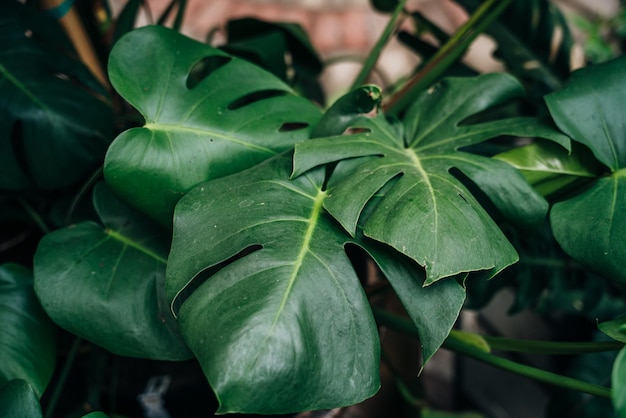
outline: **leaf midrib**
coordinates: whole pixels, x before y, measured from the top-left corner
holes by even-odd
[[[150,257],[163,264],[167,264],[167,260],[154,252],[138,243],[135,242],[118,232],[110,229],[105,229],[105,234],[114,239],[125,245],[137,250]]]
[[[183,133],[220,139],[237,144],[273,155],[278,154],[275,150],[252,143],[241,140],[233,136],[227,135],[206,129],[192,128],[181,125],[169,124],[164,124],[151,122],[145,124],[144,128],[153,131],[160,131],[169,134],[173,132],[176,133]]]
[[[305,232],[299,252],[293,264],[292,272],[286,289],[281,300],[279,307],[272,321],[270,328],[262,342],[258,346],[257,354],[249,364],[249,370],[253,367],[261,353],[261,349],[272,334],[284,310],[305,258],[310,250],[310,244],[323,208],[323,204],[328,192],[318,189],[317,194],[313,200],[313,206],[310,217],[308,219],[308,226]]]
[[[15,77],[12,74],[4,65],[0,64],[0,71],[4,76],[7,79],[13,84],[27,97],[34,103],[41,108],[47,111],[49,110],[45,103],[40,100],[22,83]]]
[[[300,249],[300,251],[294,262],[291,276],[290,276],[287,288],[285,291],[278,310],[273,320],[269,334],[271,334],[276,324],[286,305],[287,301],[303,263],[305,256],[310,250],[310,244],[323,207],[323,203],[326,196],[326,191],[318,190],[308,222],[308,226],[303,239]]]
[[[427,187],[432,200],[433,211],[434,217],[434,230],[438,232],[438,217],[437,202],[434,189],[430,180],[429,175],[422,165],[420,159],[415,151],[411,148],[405,148],[405,152],[420,176],[423,178],[425,183]],[[438,234],[434,234],[435,238],[435,242],[433,244],[436,252],[437,251],[438,243],[436,239]]]

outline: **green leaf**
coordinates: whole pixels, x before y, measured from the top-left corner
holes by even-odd
[[[309,137],[309,127],[319,120],[319,110],[305,99],[295,96],[288,86],[260,68],[162,27],[150,26],[130,32],[116,44],[111,54],[109,68],[112,84],[121,95],[141,112],[146,121],[145,126],[128,130],[117,137],[107,153],[104,170],[106,180],[122,199],[165,225],[170,225],[175,204],[191,187],[204,181],[240,171],[291,147],[296,141]]]
[[[611,383],[612,389],[612,399],[618,418],[626,418],[626,347],[621,350],[616,359],[613,366]]]
[[[626,167],[626,122],[622,105],[623,98],[626,93],[626,57],[622,57],[606,63],[592,66],[574,72],[566,85],[560,90],[545,97],[545,101],[554,120],[560,129],[572,138],[590,148],[597,159],[613,171]]]
[[[427,287],[423,286],[425,278],[425,271],[411,259],[400,254],[388,246],[378,243],[363,236],[362,225],[358,225],[357,238],[360,242],[367,244],[365,250],[378,266],[393,288],[404,307],[409,317],[417,330],[421,346],[423,364],[425,364],[440,347],[448,336],[457,320],[465,300],[465,288],[455,280],[445,280],[439,281]],[[364,212],[367,213],[374,209],[377,203],[375,198],[366,208]]]
[[[567,147],[570,141],[544,122],[533,118],[514,118],[474,124],[463,123],[467,118],[498,104],[524,94],[521,87],[512,77],[501,74],[490,74],[471,79],[451,78],[443,81],[422,94],[407,112],[402,125],[391,124],[380,114],[372,118],[365,115],[376,108],[381,95],[370,92],[371,88],[359,89],[339,101],[335,106],[349,108],[348,102],[358,103],[370,96],[370,106],[353,106],[352,115],[332,110],[320,121],[320,126],[336,126],[335,135],[345,132],[353,134],[314,139],[297,144],[294,159],[294,175],[298,175],[315,166],[345,159],[360,157],[377,157],[362,160],[351,174],[329,182],[329,195],[323,206],[353,235],[362,211],[368,201],[385,185],[394,184],[364,223],[364,232],[366,236],[390,245],[426,268],[426,286],[442,278],[476,270],[489,270],[488,278],[517,260],[517,255],[500,230],[459,178],[468,178],[482,189],[502,213],[524,225],[538,224],[545,215],[547,204],[528,184],[518,172],[506,163],[458,150],[502,134],[547,137]]]
[[[621,107],[622,98],[626,91],[626,56],[606,63],[592,66],[575,72],[568,83],[560,90],[547,96],[545,100],[558,127],[575,140],[587,146],[598,160],[610,169],[613,174],[601,178],[590,188],[570,199],[556,204],[551,212],[550,220],[556,240],[568,254],[584,265],[615,281],[626,282],[626,196],[626,125]]]
[[[576,143],[572,144],[572,150],[568,153],[566,149],[552,142],[537,140],[531,144],[513,149],[497,155],[492,158],[507,162],[519,170],[536,190],[544,196],[555,193],[582,178],[595,178],[603,171],[601,166],[589,151]]]
[[[55,367],[56,345],[56,328],[43,310],[34,293],[32,273],[26,268],[16,264],[5,264],[0,267],[0,321],[3,325],[3,335],[0,344],[0,385],[15,379],[21,379],[29,383],[38,396],[42,395],[51,379]]]
[[[198,359],[219,400],[219,413],[239,412],[268,414],[330,408],[357,403],[375,393],[379,386],[379,344],[376,327],[366,297],[344,249],[347,244],[355,242],[321,209],[327,194],[322,190],[324,170],[317,170],[290,181],[291,154],[283,154],[241,173],[204,183],[190,191],[177,205],[174,226],[174,236],[167,272],[167,290],[176,311],[184,338]]]
[[[626,315],[620,317],[610,321],[606,321],[598,324],[598,328],[605,334],[614,339],[621,342],[626,343]]]
[[[45,310],[58,325],[114,353],[126,356],[170,360],[180,360],[190,358],[190,352],[180,337],[177,325],[169,310],[165,295],[165,269],[169,240],[168,235],[144,217],[120,203],[103,183],[94,190],[94,204],[104,226],[91,222],[86,222],[50,233],[41,240],[34,259],[35,271],[35,290]]]
[[[19,379],[14,379],[0,386],[0,415],[4,418],[42,418],[42,412],[38,398],[33,389],[26,381]]]
[[[599,179],[591,188],[571,199],[557,203],[552,209],[550,218],[554,236],[565,252],[584,265],[612,280],[626,283],[626,198],[626,168],[610,176]]]
[[[19,190],[35,187],[46,189],[63,188],[81,181],[91,174],[101,163],[112,136],[112,110],[104,89],[81,62],[77,60],[58,23],[53,19],[15,1],[3,2],[3,12],[0,18],[0,189]]]
[[[416,267],[413,261],[381,245],[377,246],[369,244],[367,250],[379,267],[395,291],[414,325],[417,329],[421,346],[424,365],[440,347],[448,336],[458,318],[465,299],[465,289],[455,280],[441,280],[427,287],[423,287],[425,276],[423,269]]]

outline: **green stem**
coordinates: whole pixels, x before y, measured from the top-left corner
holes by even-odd
[[[100,166],[89,178],[84,184],[72,200],[66,215],[65,224],[68,225],[70,224],[75,210],[80,200],[88,190],[92,187],[95,182],[99,179],[103,172],[103,166]]]
[[[180,0],[179,3],[177,14],[172,28],[179,32],[182,25],[183,20],[186,9],[187,4],[187,0]]]
[[[549,372],[496,356],[471,346],[460,340],[455,336],[451,334],[444,342],[442,347],[457,353],[474,359],[504,370],[545,383],[556,386],[606,398],[611,398],[611,389],[565,376]]]
[[[469,19],[440,49],[421,70],[417,72],[405,86],[389,98],[383,105],[384,111],[390,115],[397,115],[407,108],[410,103],[416,96],[445,72],[465,51],[478,35],[482,33],[508,6],[512,0],[486,0],[473,14]]]
[[[58,379],[55,386],[53,394],[52,394],[45,413],[44,418],[50,418],[54,415],[54,411],[61,395],[70,372],[74,361],[80,347],[82,340],[83,339],[76,336],[69,351]]]
[[[486,351],[466,342],[462,335],[467,333],[451,332],[447,339],[443,343],[442,347],[457,353],[507,371],[539,381],[560,387],[574,390],[602,397],[610,398],[612,391],[608,388],[538,369],[496,356]],[[418,336],[417,329],[410,321],[378,309],[373,309],[375,318],[380,324],[409,335]],[[503,339],[495,343],[510,349],[513,345],[515,340]],[[486,341],[495,337],[482,338]],[[588,343],[594,346],[598,343]],[[573,343],[578,345],[583,343]],[[528,352],[538,352],[532,350]],[[563,345],[568,343],[559,343]],[[603,347],[608,350],[608,347]]]
[[[533,354],[556,355],[573,355],[620,350],[625,344],[617,341],[591,342],[563,342],[532,340],[515,339],[480,335],[489,345],[491,349],[510,352],[517,352]],[[450,335],[458,336],[469,333],[453,330]]]
[[[50,229],[39,214],[28,202],[21,198],[19,198],[18,201],[19,203],[24,209],[28,214],[43,233],[46,234],[50,232]]]
[[[400,0],[398,3],[393,13],[382,34],[377,41],[352,85],[350,90],[353,90],[366,83],[368,77],[375,66],[382,51],[388,42],[396,28],[399,17],[403,14],[405,4],[407,0]]]
[[[620,350],[625,344],[617,341],[593,342],[557,342],[512,340],[504,338],[492,337],[484,337],[493,349],[531,353],[557,355],[593,353]]]

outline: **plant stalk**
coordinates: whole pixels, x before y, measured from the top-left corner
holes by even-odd
[[[461,56],[478,35],[482,33],[508,6],[512,0],[486,0],[474,13],[469,19],[441,48],[429,61],[426,65],[407,82],[404,87],[390,97],[382,106],[383,110],[389,115],[397,115],[403,111],[417,95],[437,79],[455,61]]]
[[[518,352],[534,354],[555,355],[572,355],[620,350],[625,344],[617,341],[591,342],[561,342],[513,339],[501,337],[486,336],[482,336],[492,349],[510,352]]]
[[[383,32],[377,41],[364,63],[359,73],[351,86],[350,90],[353,90],[365,84],[370,74],[375,66],[382,51],[393,34],[397,26],[399,18],[403,15],[405,5],[407,0],[400,0],[398,3],[392,15]]]
[[[549,372],[499,357],[475,348],[459,340],[452,333],[444,342],[442,347],[457,353],[474,359],[498,368],[545,383],[555,386],[610,399],[611,397],[611,389],[565,376]]]
[[[451,332],[441,347],[504,370],[548,384],[606,398],[611,398],[611,390],[605,387],[549,372],[496,356],[465,341],[458,332]],[[375,318],[379,324],[384,325],[399,332],[418,337],[417,329],[410,321],[379,309],[373,309]],[[516,340],[504,339],[507,341],[498,343],[509,348],[514,346]],[[597,343],[589,343],[597,350]],[[562,347],[568,343],[559,343]],[[489,338],[481,337],[487,341]],[[579,345],[586,343],[573,343]],[[567,354],[573,354],[572,350]]]
[[[28,202],[21,198],[17,198],[18,202],[24,209],[28,214],[43,233],[46,234],[50,232],[51,230],[40,215]]]
[[[60,374],[53,391],[45,413],[44,418],[49,418],[53,417],[56,406],[63,391],[64,387],[81,344],[82,338],[76,336],[69,351]]]

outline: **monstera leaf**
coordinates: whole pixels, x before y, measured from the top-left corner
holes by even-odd
[[[513,77],[502,74],[489,74],[469,79],[453,78],[444,80],[419,97],[407,113],[402,124],[390,124],[381,113],[372,117],[369,113],[375,112],[381,96],[375,87],[365,87],[342,99],[336,106],[344,109],[351,100],[359,110],[350,117],[329,110],[316,132],[329,135],[324,126],[333,127],[335,136],[344,132],[352,134],[319,138],[297,144],[294,159],[294,176],[318,165],[349,158],[366,157],[349,175],[331,181],[324,207],[352,235],[364,207],[383,186],[392,185],[364,223],[364,235],[387,244],[426,267],[426,285],[445,277],[478,270],[487,271],[488,278],[517,260],[517,254],[499,229],[464,184],[468,179],[477,184],[505,216],[526,226],[538,224],[545,215],[547,204],[528,184],[518,172],[506,163],[458,150],[502,134],[547,137],[569,148],[569,140],[544,121],[531,118],[514,118],[474,124],[465,123],[466,119],[493,106],[524,94],[521,87]]]
[[[0,345],[0,385],[15,379],[22,379],[28,382],[38,396],[42,395],[50,380],[55,366],[56,344],[56,327],[48,317],[41,307],[34,293],[32,273],[26,268],[15,264],[0,265],[0,321],[3,325],[3,335]]]
[[[179,335],[176,323],[169,310],[165,297],[165,268],[169,238],[162,230],[144,217],[120,203],[103,183],[96,187],[94,194],[94,204],[104,226],[86,222],[50,233],[41,240],[34,259],[35,269],[35,290],[44,308],[53,320],[62,327],[116,354],[128,356],[169,360],[180,360],[190,358],[191,354]]]
[[[375,324],[365,294],[343,248],[352,241],[321,208],[327,194],[323,190],[323,169],[290,181],[291,154],[278,156],[244,172],[205,183],[193,189],[177,205],[174,226],[174,237],[167,270],[167,290],[175,308],[184,338],[198,359],[220,402],[219,412],[278,413],[329,408],[356,403],[374,394],[378,388],[379,343]]]
[[[546,97],[546,103],[557,125],[572,138],[588,147],[594,155],[606,168],[609,174],[599,178],[593,186],[575,197],[555,204],[551,212],[551,223],[556,240],[567,253],[583,264],[611,279],[626,283],[626,121],[621,103],[626,92],[626,56],[607,63],[594,66],[575,72],[568,83],[560,90]]]
[[[164,27],[151,26],[136,30],[123,37],[114,47],[109,62],[110,79],[117,91],[143,115],[146,125],[125,131],[113,142],[106,156],[104,173],[108,183],[127,202],[166,225],[170,225],[174,207],[182,195],[195,185],[207,180],[240,171],[291,147],[296,141],[309,137],[309,127],[319,120],[319,110],[305,99],[295,96],[287,85],[267,72],[243,60],[232,57],[218,50],[192,40]]]
[[[14,0],[3,2],[0,20],[0,189],[19,190],[35,187],[47,189],[62,188],[79,182],[91,174],[101,163],[112,135],[112,113],[110,104],[104,97],[107,93],[91,74],[88,69],[77,60],[66,37],[56,21]]]

